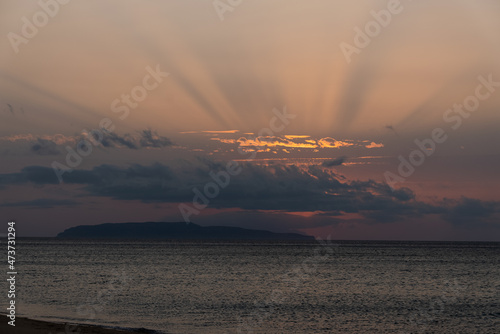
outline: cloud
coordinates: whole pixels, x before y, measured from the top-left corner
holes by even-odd
[[[268,148],[278,147],[293,148],[315,148],[318,146],[314,140],[297,140],[299,138],[294,138],[295,140],[287,139],[274,136],[259,136],[259,137],[248,139],[244,137],[239,138],[237,141],[240,147]]]
[[[268,211],[232,210],[228,210],[205,215],[202,214],[196,217],[196,223],[205,226],[234,226],[234,222],[238,222],[238,226],[243,228],[267,230],[275,232],[289,232],[302,233],[300,229],[328,226],[336,224],[341,221],[330,216],[319,214],[314,214],[310,216],[304,216],[291,214],[279,211]]]
[[[318,145],[322,148],[337,148],[353,146],[354,144],[350,142],[336,140],[336,139],[330,137],[326,137],[319,140],[318,141]]]
[[[317,139],[313,139],[305,135],[285,135],[284,137],[274,136],[260,136],[252,138],[241,137],[237,139],[231,138],[223,138],[215,137],[210,139],[213,140],[228,144],[237,144],[241,147],[266,148],[274,148],[278,147],[285,148],[313,149],[320,148],[337,148],[355,146],[361,146],[363,141],[343,141],[328,137]]]
[[[202,131],[188,131],[178,132],[181,134],[222,134],[234,134],[240,132],[239,130],[206,130]]]
[[[110,148],[125,148],[137,150],[143,148],[157,148],[168,147],[173,145],[172,141],[168,138],[160,135],[156,131],[149,129],[140,131],[138,135],[133,135],[129,134],[119,135],[115,133],[104,133],[101,142],[103,147]]]
[[[219,189],[218,194],[209,200],[209,207],[217,209],[268,210],[287,212],[312,212],[335,213],[335,216],[350,214],[356,214],[368,223],[392,222],[427,215],[440,215],[446,219],[455,223],[474,224],[481,222],[493,223],[493,219],[500,211],[500,205],[495,202],[484,202],[479,200],[465,199],[458,202],[447,200],[431,203],[417,201],[414,192],[406,187],[393,191],[387,184],[374,181],[346,181],[332,170],[315,165],[304,167],[277,164],[266,166],[245,163],[240,165],[242,173],[230,177],[226,187]],[[226,163],[201,158],[196,161],[186,161],[168,166],[158,163],[147,166],[136,164],[126,167],[103,165],[95,167],[91,170],[74,170],[64,175],[65,184],[81,185],[85,195],[106,197],[118,200],[136,200],[144,202],[192,203],[196,192],[204,194],[218,182],[227,182]],[[0,185],[4,186],[22,184],[58,184],[57,177],[51,168],[39,166],[32,166],[22,169],[20,173],[0,174]]]
[[[0,204],[0,207],[20,207],[39,208],[43,208],[43,209],[56,207],[57,206],[75,206],[79,204],[75,201],[69,200],[58,200],[54,199],[40,198],[41,199],[29,200],[30,201],[10,202]]]
[[[339,166],[343,164],[346,160],[347,158],[344,156],[343,156],[330,160],[324,161],[322,164],[322,166],[326,167],[330,167]]]
[[[207,130],[205,131],[201,131],[202,133],[217,134],[233,134],[239,132],[239,130],[227,130],[213,131]],[[188,132],[183,132],[186,133]]]
[[[215,138],[210,138],[210,140],[218,141],[223,143],[230,144],[234,144],[238,143],[238,140],[236,139],[230,139],[214,137]]]
[[[60,134],[48,135],[44,135],[36,136],[32,134],[19,134],[15,135],[0,137],[0,140],[4,141],[8,141],[13,143],[19,141],[30,141],[35,142],[39,139],[51,141],[58,145],[69,144],[75,144],[79,137],[71,136],[67,136]]]
[[[392,194],[394,197],[402,201],[407,201],[411,200],[415,198],[415,194],[411,189],[407,188],[401,188],[399,189],[395,189]]]
[[[371,142],[370,144],[365,146],[365,147],[370,149],[373,148],[380,148],[384,147],[384,144],[380,143]]]
[[[100,142],[104,148],[125,148],[137,150],[143,148],[159,148],[168,147],[173,145],[172,141],[168,138],[160,135],[155,131],[150,129],[145,129],[134,135],[128,134],[120,135],[116,133],[112,133],[104,132],[102,138],[95,137],[96,142],[100,140]],[[60,134],[36,136],[32,134],[22,134],[0,137],[0,140],[7,141],[13,143],[27,141],[30,145],[30,151],[35,154],[40,155],[56,155],[61,153],[58,146],[65,145],[74,145],[84,139],[86,139],[90,136],[87,132],[80,135],[68,136]]]
[[[129,134],[119,135],[115,133],[105,133],[101,141],[102,145],[107,148],[125,148],[132,149],[136,150],[142,148],[159,148],[171,146],[173,145],[172,141],[168,138],[163,136],[159,136],[157,132],[150,129],[147,129],[140,132],[139,135],[133,135]]]
[[[285,135],[285,138],[289,139],[304,138],[310,138],[310,136],[308,135]]]
[[[173,145],[173,144],[170,139],[158,135],[157,132],[153,131],[150,129],[146,129],[141,132],[141,137],[139,142],[141,147],[147,147],[158,148],[165,147]]]
[[[4,174],[0,174],[0,186],[17,185],[22,184],[26,184],[31,183],[37,185],[58,184],[59,182],[57,177],[52,168],[41,166],[29,166],[23,168],[20,172],[16,173]]]
[[[137,149],[139,148],[138,144],[137,139],[128,134],[121,136],[115,133],[109,133],[105,134],[100,142],[104,147],[109,148],[116,147],[121,148],[123,147],[131,149]]]
[[[498,223],[500,211],[500,203],[494,202],[481,201],[477,199],[463,197],[459,200],[448,200],[444,203],[448,204],[449,209],[445,216],[446,219],[452,223],[458,225],[466,225],[473,221],[480,221],[484,223]]]
[[[36,142],[31,146],[30,151],[38,155],[56,155],[60,154],[60,152],[58,148],[56,143],[50,140],[49,140],[38,138]]]

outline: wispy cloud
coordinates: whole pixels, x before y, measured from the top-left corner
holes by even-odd
[[[229,130],[213,131],[208,130],[204,131],[200,131],[203,133],[218,134],[230,134],[237,133],[240,131],[238,130]]]
[[[52,208],[58,206],[74,206],[78,205],[78,202],[71,200],[65,200],[53,199],[41,198],[39,199],[31,200],[27,201],[11,202],[7,202],[0,205],[0,207],[14,207],[37,208],[41,208],[45,209]]]
[[[30,152],[39,155],[56,155],[62,153],[58,146],[67,145],[75,145],[80,141],[89,137],[88,133],[83,133],[79,135],[69,136],[60,134],[46,135],[20,134],[8,136],[0,137],[0,141],[4,141],[12,143],[25,142],[29,144]],[[101,145],[106,148],[125,148],[137,150],[143,148],[159,148],[172,146],[173,142],[169,138],[159,135],[156,131],[149,129],[140,131],[136,134],[128,134],[120,135],[116,133],[104,133],[100,141]]]
[[[16,142],[21,141],[30,141],[35,142],[39,139],[51,141],[58,145],[68,144],[75,143],[80,136],[66,136],[61,134],[45,135],[21,134],[14,135],[1,137],[0,136],[0,141]]]
[[[184,131],[179,133],[184,134],[204,134],[202,133],[209,134],[232,134],[240,132],[239,130],[205,130],[201,131]]]
[[[288,139],[304,138],[309,138],[312,136],[306,135],[285,135],[284,137]]]
[[[347,158],[344,156],[343,156],[330,160],[324,161],[322,164],[322,166],[326,167],[330,167],[339,166],[343,164],[346,160]]]

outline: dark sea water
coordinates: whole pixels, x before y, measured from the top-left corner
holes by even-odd
[[[44,320],[99,324],[113,327],[144,328],[167,333],[500,333],[500,243],[348,242],[273,243],[140,241],[84,241],[49,239],[20,239],[17,246],[17,294],[18,314]],[[2,290],[8,290],[4,280]]]

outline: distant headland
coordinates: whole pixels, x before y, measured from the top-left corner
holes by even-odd
[[[82,225],[69,228],[57,235],[60,238],[119,239],[169,239],[192,240],[315,240],[315,237],[294,233],[276,233],[271,231],[247,229],[238,227],[216,226],[202,226],[191,223],[177,222],[144,222],[142,223],[110,223],[95,225]]]

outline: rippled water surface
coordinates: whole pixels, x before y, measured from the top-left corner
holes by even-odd
[[[500,243],[345,242],[323,245],[316,243],[229,243],[149,241],[79,241],[48,239],[19,239],[17,254],[18,282],[18,312],[34,318],[157,330],[166,333],[497,333],[500,327]]]

